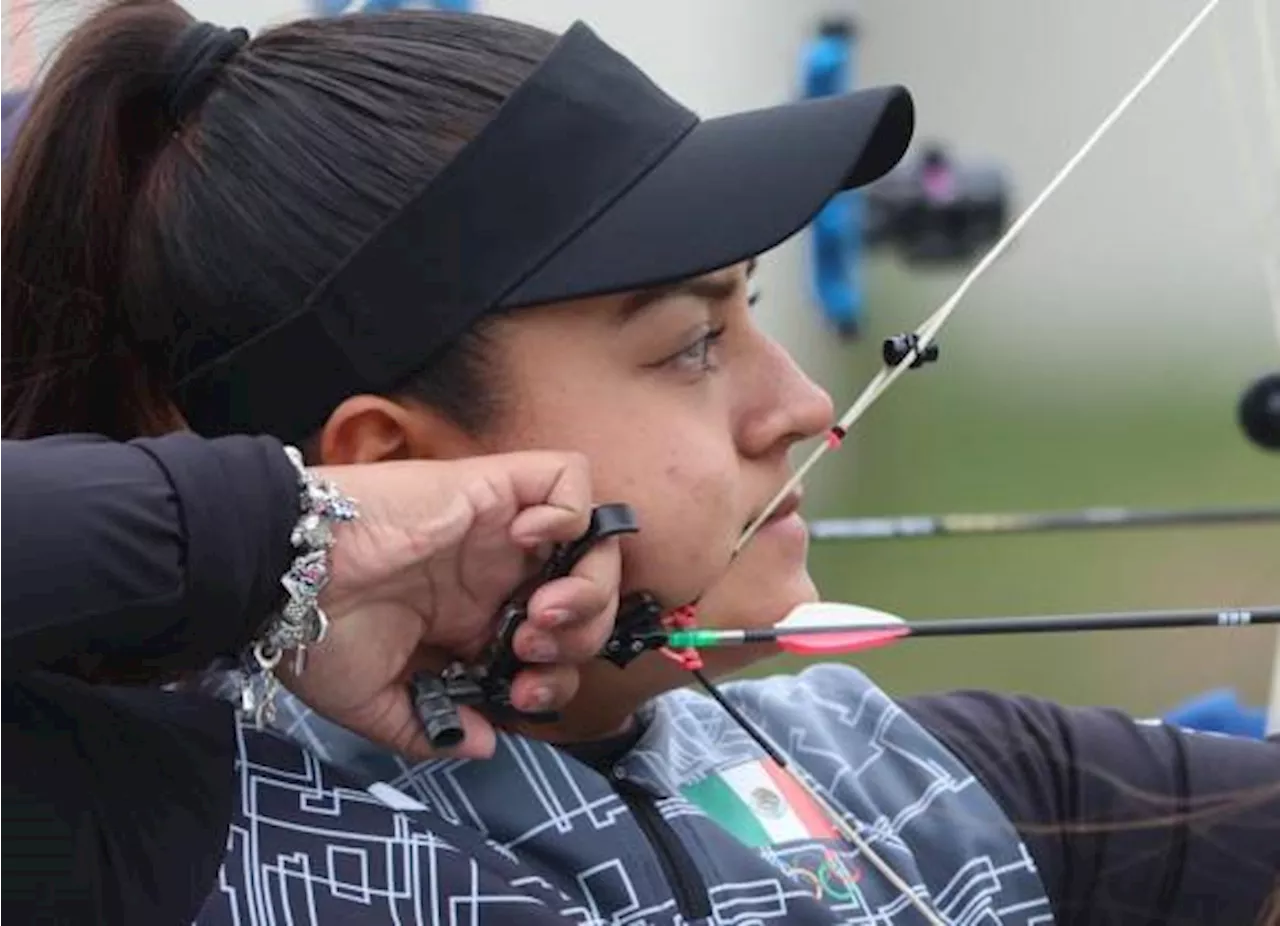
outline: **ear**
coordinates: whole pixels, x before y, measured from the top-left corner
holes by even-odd
[[[416,458],[448,459],[477,453],[473,440],[444,416],[418,403],[404,404],[382,396],[358,395],[344,400],[330,415],[319,435],[318,448],[319,462],[326,465],[336,465]]]

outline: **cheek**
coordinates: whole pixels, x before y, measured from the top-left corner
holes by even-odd
[[[654,455],[653,468],[645,472],[630,471],[630,464],[613,471],[628,473],[620,488],[624,498],[635,507],[640,518],[641,532],[628,540],[625,577],[628,587],[653,590],[668,604],[680,604],[697,597],[724,573],[744,518],[736,494],[736,461],[732,455],[687,446]],[[634,462],[638,463],[644,454],[636,454]]]
[[[507,435],[502,449],[561,449],[583,453],[590,461],[596,503],[625,502],[635,509],[641,530],[624,541],[624,588],[652,590],[667,605],[691,600],[722,575],[728,564],[733,546],[748,516],[737,490],[741,480],[737,454],[724,424],[714,427],[691,415],[656,415],[642,422],[620,410],[608,416],[591,414],[587,408],[579,408],[578,424],[570,424],[574,416],[562,413],[555,422],[525,415],[517,433]]]
[[[681,604],[696,597],[723,573],[748,515],[742,464],[734,439],[729,398],[714,382],[687,387],[636,371],[611,354],[606,344],[590,350],[590,338],[551,315],[532,317],[502,354],[513,390],[494,450],[554,449],[582,452],[590,462],[596,503],[623,502],[636,510],[640,531],[624,539],[624,590],[649,589],[665,604]]]

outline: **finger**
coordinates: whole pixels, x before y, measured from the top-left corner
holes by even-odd
[[[519,710],[529,712],[554,710],[564,706],[576,695],[579,683],[579,672],[571,666],[558,665],[525,668],[516,675],[512,682],[511,695],[512,704]]]
[[[542,615],[538,623],[526,622],[517,630],[513,643],[515,654],[523,661],[535,664],[573,664],[591,660],[600,654],[613,631],[617,609],[616,599],[610,599],[597,608],[595,604],[585,605],[580,612],[552,612],[554,616]],[[589,597],[594,602],[596,591],[582,584],[584,601]],[[553,620],[557,622],[554,629],[546,629],[545,625]],[[576,579],[560,581],[583,582]],[[563,619],[559,614],[571,614]]]
[[[509,530],[509,535],[513,543],[527,550],[549,543],[566,543],[576,539],[584,534],[589,524],[589,517],[584,521],[580,513],[545,504],[524,509],[513,518]]]
[[[537,539],[548,539],[563,542],[580,536],[587,530],[593,504],[589,466],[584,455],[573,453],[543,452],[524,452],[491,457],[503,469],[512,486],[517,506],[525,510],[512,521],[512,537],[539,535]],[[558,516],[540,509],[553,509],[563,513]]]
[[[602,622],[611,624],[616,613],[622,569],[620,538],[612,537],[600,541],[585,554],[568,576],[553,580],[536,589],[527,603],[531,626],[538,629],[554,631],[572,624]]]

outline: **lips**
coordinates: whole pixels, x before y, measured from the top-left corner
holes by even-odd
[[[799,509],[803,499],[803,493],[799,488],[789,493],[783,498],[765,521],[762,526],[770,524],[788,517],[796,513]]]

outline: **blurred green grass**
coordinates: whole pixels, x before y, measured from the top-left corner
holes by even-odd
[[[1280,459],[1248,445],[1235,424],[1235,400],[1257,371],[1252,361],[1223,354],[1166,359],[1109,375],[1104,384],[1096,374],[1107,357],[1078,356],[1079,388],[1064,388],[1061,375],[1037,375],[1032,364],[1004,368],[980,329],[959,313],[941,337],[942,359],[934,368],[909,372],[854,431],[848,446],[817,467],[806,504],[806,517],[1074,508],[1097,505],[1185,507],[1280,502]],[[864,603],[912,618],[1270,604],[1280,599],[1280,526],[1248,526],[826,543],[814,544],[810,563],[824,599]],[[1139,713],[1157,712],[1210,687],[1231,686],[1256,703],[1265,699],[1277,637],[1270,627],[1238,630],[1133,631],[1066,635],[918,641],[855,657],[858,664],[895,694],[973,687],[1029,693],[1071,703],[1114,704]],[[872,288],[871,329],[858,347],[823,345],[803,360],[831,390],[842,410],[874,371],[880,338],[915,325],[951,284],[946,280],[915,281],[899,268],[878,269]],[[800,661],[784,656],[752,670],[759,674],[798,668]],[[1254,353],[1274,362],[1274,346],[1263,344]],[[1027,332],[1027,349],[1045,349]],[[1017,311],[997,303],[983,311]]]

